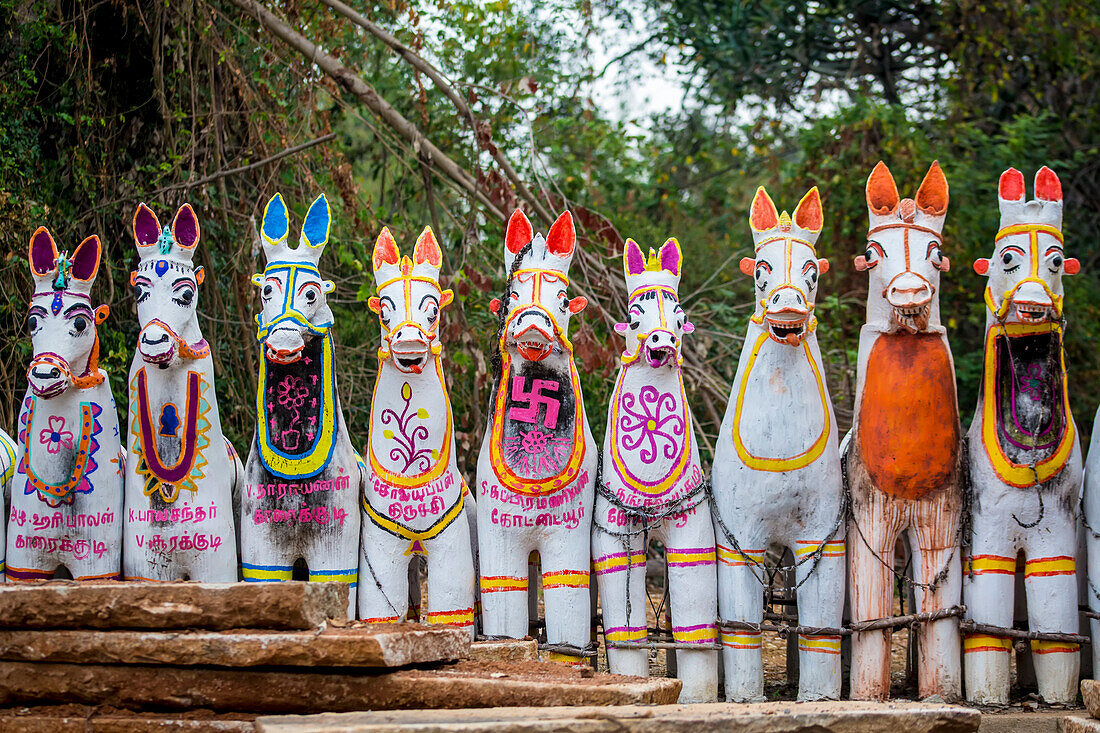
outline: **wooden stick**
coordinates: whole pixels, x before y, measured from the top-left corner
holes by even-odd
[[[969,620],[961,620],[959,630],[970,633],[978,633],[1024,640],[1051,641],[1057,641],[1078,644],[1092,644],[1089,636],[1073,633],[1029,631],[973,622]]]
[[[901,627],[916,623],[929,622],[962,615],[966,611],[965,606],[960,605],[945,609],[941,609],[931,612],[925,612],[859,622],[855,621],[849,623],[849,628],[854,632],[861,632]]]

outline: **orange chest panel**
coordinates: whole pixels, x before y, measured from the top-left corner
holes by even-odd
[[[954,377],[949,353],[939,334],[900,334],[881,335],[872,347],[868,360],[859,416],[858,438],[861,457],[876,487],[889,494],[903,499],[918,499],[941,487],[951,478],[957,464],[960,426],[957,411]]]

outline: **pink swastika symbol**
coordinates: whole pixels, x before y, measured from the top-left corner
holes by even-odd
[[[556,397],[544,395],[543,392],[558,392],[559,384],[551,380],[533,379],[530,392],[524,390],[525,376],[513,376],[512,385],[512,399],[515,404],[510,408],[508,415],[510,419],[527,423],[537,423],[539,406],[544,404],[546,408],[543,425],[547,428],[552,430],[556,428],[560,405],[560,400]],[[519,406],[523,401],[528,403],[526,407]]]

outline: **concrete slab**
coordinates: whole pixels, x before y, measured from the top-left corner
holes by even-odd
[[[1084,704],[1092,718],[1100,718],[1100,681],[1086,679],[1081,681],[1080,687]]]
[[[538,645],[536,640],[528,638],[528,639],[477,641],[470,644],[469,659],[475,661],[538,661]]]
[[[814,703],[716,704],[555,708],[495,708],[476,710],[376,712],[306,716],[260,717],[256,719],[257,733],[487,733],[681,733],[898,733],[965,733],[977,730],[981,717],[978,711],[963,707],[909,703],[826,702]]]
[[[77,583],[73,581],[46,581],[41,583],[0,585],[0,629],[187,629],[194,628],[217,629],[247,628],[300,630],[315,628],[330,618],[345,619],[349,593],[347,584],[291,582],[277,583],[233,583],[229,584],[122,582]]]
[[[454,661],[468,656],[470,644],[469,634],[457,628],[411,624],[385,624],[358,628],[284,632],[259,630],[193,631],[148,631],[128,630],[106,631],[72,630],[0,630],[0,659],[13,661],[100,664],[135,664],[202,665],[232,667],[274,666],[387,667]]]
[[[1032,711],[1021,711],[1018,707],[1004,712],[983,712],[979,733],[1057,733],[1059,722],[1068,714],[1078,714],[1084,711],[1073,711],[1049,709],[1044,709]]]
[[[1094,718],[1075,715],[1071,715],[1060,718],[1058,728],[1059,733],[1100,733],[1100,721]]]

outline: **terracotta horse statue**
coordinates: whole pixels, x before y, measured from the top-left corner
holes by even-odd
[[[0,509],[11,504],[11,497],[12,481],[15,476],[17,467],[22,458],[22,451],[18,443],[6,432],[0,429],[0,486],[3,492],[3,504]],[[6,552],[6,529],[7,521],[0,521],[0,545]],[[0,557],[0,583],[5,581],[5,564],[4,559]],[[4,512],[0,510],[0,516],[7,516]]]
[[[490,416],[477,467],[479,562],[484,633],[521,639],[528,634],[528,556],[534,550],[540,554],[548,642],[566,650],[549,654],[554,659],[583,665],[582,651],[590,640],[590,603],[591,517],[598,456],[584,410],[580,381],[568,335],[569,318],[587,306],[584,297],[568,298],[568,268],[575,252],[576,236],[571,213],[561,213],[545,237],[534,231],[526,216],[518,209],[509,219],[503,253],[508,277],[503,300],[494,300],[490,308],[501,318],[494,360],[498,368]]]
[[[132,224],[139,261],[131,279],[141,329],[129,376],[129,440],[126,473],[124,576],[132,580],[227,582],[237,581],[237,551],[234,510],[243,470],[235,450],[223,436],[214,381],[214,367],[208,342],[203,338],[197,316],[198,293],[206,272],[192,262],[202,233],[195,212],[188,203],[179,208],[170,226],[162,227],[155,213],[143,203],[136,210]]]
[[[812,188],[801,200],[792,215],[779,211],[762,186],[753,199],[749,220],[754,243],[754,257],[741,259],[740,270],[754,279],[755,309],[750,319],[734,383],[716,446],[712,479],[718,539],[719,602],[722,619],[759,624],[763,619],[763,586],[772,575],[764,566],[765,553],[772,544],[789,550],[793,557],[800,625],[835,630],[841,625],[845,584],[844,503],[836,422],[824,375],[814,312],[819,276],[829,270],[828,260],[817,257],[815,246],[824,222],[819,190]],[[799,700],[838,699],[841,691],[840,635],[824,633],[798,635]],[[721,631],[727,700],[764,700],[761,632],[733,628]]]
[[[30,237],[29,258],[34,288],[27,317],[34,353],[27,372],[28,388],[19,416],[18,443],[22,453],[13,482],[7,537],[7,580],[19,582],[51,578],[62,567],[77,580],[118,579],[122,555],[123,459],[115,403],[106,374],[98,365],[99,343],[97,328],[110,313],[106,304],[93,308],[90,294],[102,255],[100,241],[94,234],[80,243],[71,255],[59,251],[46,227],[41,227]]]
[[[1035,200],[1026,201],[1024,175],[1012,167],[1002,174],[999,185],[1000,226],[992,259],[977,259],[974,270],[990,279],[983,298],[987,308],[985,353],[980,396],[968,436],[972,521],[971,555],[964,593],[968,616],[978,623],[1012,628],[1016,559],[1020,551],[1026,556],[1024,573],[1030,631],[1077,633],[1078,625],[1076,563],[1078,494],[1083,475],[1082,455],[1070,408],[1063,348],[1063,275],[1079,272],[1079,261],[1065,256],[1062,231],[1062,189],[1056,174],[1045,166],[1034,177]],[[1006,705],[1009,701],[1011,638],[971,632],[963,641],[966,697],[974,703]],[[1060,641],[1031,641],[1038,691],[1046,702],[1068,704],[1077,698],[1080,646]]]
[[[330,211],[323,193],[311,205],[303,223],[299,246],[290,248],[288,210],[280,194],[275,194],[265,207],[260,233],[267,262],[263,273],[252,277],[261,292],[262,311],[257,320],[261,353],[256,403],[257,430],[246,466],[246,483],[241,498],[241,553],[243,578],[251,582],[291,580],[296,562],[306,563],[309,581],[340,581],[350,583],[349,618],[355,614],[360,536],[359,500],[363,486],[362,461],[352,446],[337,393],[332,313],[326,299],[336,286],[322,278],[317,265],[329,238]]]
[[[453,300],[453,291],[441,289],[438,280],[443,255],[429,226],[417,240],[412,257],[402,256],[388,229],[384,228],[376,241],[372,259],[377,293],[368,303],[380,320],[382,345],[378,352],[380,364],[371,403],[371,419],[368,447],[369,467],[362,504],[364,514],[359,573],[366,580],[359,590],[359,615],[363,620],[392,622],[404,619],[408,610],[410,557],[424,556],[428,570],[427,622],[452,625],[474,633],[475,572],[473,546],[465,505],[470,494],[458,469],[451,406],[443,373],[442,348],[438,335],[441,310]]]
[[[645,642],[647,638],[645,571],[647,538],[661,539],[666,549],[674,641],[682,644],[714,646],[718,640],[714,534],[693,424],[681,372],[683,335],[694,330],[679,302],[678,291],[683,259],[677,239],[670,239],[657,251],[650,249],[647,258],[633,240],[626,240],[623,264],[628,291],[628,321],[615,326],[627,339],[609,408],[602,457],[602,479],[597,491],[592,542],[594,567],[600,590],[610,672],[648,676],[648,649],[616,647],[617,642]],[[675,650],[676,675],[684,682],[679,702],[704,702],[717,700],[717,652],[686,647]]]
[[[958,604],[961,596],[959,532],[962,504],[961,481],[961,437],[953,361],[939,310],[939,280],[950,264],[942,249],[942,231],[949,200],[947,181],[937,163],[933,163],[913,199],[900,199],[893,178],[881,161],[868,178],[866,193],[870,222],[866,252],[855,259],[856,269],[869,272],[867,319],[860,335],[854,420],[845,455],[854,529],[857,535],[849,544],[850,604],[853,622],[892,617],[893,580],[891,564],[896,540],[907,531],[912,548],[917,612],[946,610]],[[938,695],[949,701],[961,697],[960,637],[955,617],[920,624],[918,641],[919,697]],[[889,629],[853,634],[850,695],[856,699],[883,699],[889,696]]]

